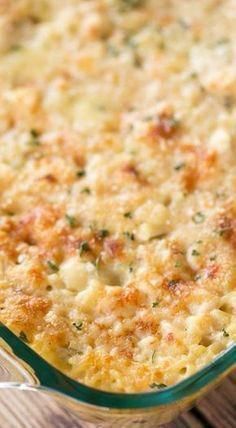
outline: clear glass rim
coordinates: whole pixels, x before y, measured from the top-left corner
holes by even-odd
[[[181,381],[173,386],[157,390],[140,393],[114,393],[96,389],[85,385],[68,377],[52,366],[48,363],[14,334],[6,327],[0,323],[0,336],[12,350],[15,356],[27,363],[33,370],[39,381],[41,390],[49,390],[52,392],[62,394],[67,397],[78,401],[86,405],[90,405],[102,408],[123,410],[134,409],[146,409],[170,404],[196,394],[202,389],[219,378],[230,370],[236,363],[236,344],[233,343],[231,346],[221,353],[209,364],[205,366],[194,374]]]

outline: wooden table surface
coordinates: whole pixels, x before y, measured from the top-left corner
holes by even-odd
[[[92,426],[89,424],[82,424],[73,416],[68,412],[60,407],[56,402],[38,393],[8,390],[0,390],[0,428],[87,428]],[[184,414],[173,422],[164,426],[167,428],[236,428],[236,372],[234,372],[214,391],[213,391],[205,398],[201,400],[197,406],[190,411]]]

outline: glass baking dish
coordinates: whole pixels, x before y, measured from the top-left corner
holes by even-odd
[[[65,407],[76,413],[79,419],[92,423],[97,427],[146,427],[150,428],[169,422],[178,416],[178,414],[191,406],[204,394],[214,386],[234,368],[236,361],[236,348],[235,344],[219,355],[216,359],[193,375],[187,378],[176,385],[160,391],[132,394],[111,393],[94,389],[69,378],[53,367],[13,334],[10,330],[0,323],[0,388],[11,388],[26,389],[43,392],[54,397]]]

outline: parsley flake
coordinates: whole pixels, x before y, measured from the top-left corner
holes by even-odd
[[[79,254],[81,255],[85,252],[86,252],[90,251],[90,247],[87,241],[82,241],[79,247]]]
[[[18,44],[15,44],[13,45],[9,48],[10,53],[11,52],[16,52],[21,50],[22,48],[22,46]]]
[[[134,233],[127,231],[123,233],[124,235],[125,236],[132,241],[136,240],[135,239],[135,237]]]
[[[51,271],[55,273],[59,271],[59,267],[54,262],[50,260],[47,260],[47,264]]]
[[[235,99],[231,96],[226,96],[224,99],[223,103],[225,108],[229,111],[231,111],[235,103]]]
[[[154,382],[155,383],[150,384],[150,388],[152,389],[156,388],[158,389],[162,389],[167,387],[167,385],[163,383],[158,384]]]
[[[178,259],[175,263],[174,267],[178,268],[181,267],[181,263]]]
[[[172,279],[174,280],[170,280],[167,285],[168,285],[168,288],[172,289],[171,288],[175,289],[175,287],[177,287],[180,283],[180,281],[178,280]]]
[[[181,18],[178,20],[179,25],[183,28],[181,29],[187,30],[191,27],[190,26],[186,21]]]
[[[224,38],[217,40],[217,41],[215,45],[216,46],[228,44],[230,41],[228,38]]]
[[[183,162],[181,162],[177,164],[174,166],[174,168],[177,172],[178,171],[184,168],[185,167],[185,163]]]
[[[193,249],[191,255],[194,256],[198,256],[201,254],[195,249]]]
[[[126,212],[122,215],[126,218],[127,218],[131,219],[133,216],[132,212],[130,211]]]
[[[159,49],[163,51],[164,49],[165,51],[166,45],[165,43],[164,40],[161,40],[158,45]]]
[[[76,172],[76,176],[79,178],[84,177],[86,174],[85,170],[82,169]]]
[[[155,349],[152,354],[152,363],[154,363],[155,359],[156,351]]]
[[[21,331],[19,334],[19,338],[26,343],[29,343],[29,341],[24,331]]]
[[[193,222],[197,224],[200,224],[204,222],[205,220],[205,216],[202,212],[198,211],[200,212],[195,213],[192,218]]]
[[[114,57],[117,57],[119,55],[119,51],[116,46],[109,44],[107,46],[107,50],[110,55]]]
[[[120,10],[123,12],[127,11],[140,7],[144,4],[144,0],[119,0]]]
[[[222,329],[223,335],[225,337],[229,337],[229,333],[225,330],[225,328]]]
[[[156,301],[152,303],[152,308],[154,308],[158,306],[159,305],[159,301]]]
[[[136,68],[138,68],[142,67],[143,62],[141,57],[138,55],[139,54],[135,52],[133,55],[133,63]]]
[[[149,238],[150,241],[154,240],[158,239],[156,240],[161,240],[165,238],[166,238],[167,234],[166,233],[162,233],[162,234],[155,235]]]
[[[106,229],[102,229],[98,231],[98,237],[102,239],[108,237],[109,235],[109,231]]]
[[[81,331],[83,327],[83,322],[81,321],[77,322],[73,322],[72,326],[73,325],[78,331]]]
[[[91,192],[90,188],[88,187],[86,187],[82,189],[81,192],[82,193],[90,194]]]
[[[77,225],[77,221],[75,217],[68,214],[66,214],[65,217],[68,223],[71,228],[75,228]]]
[[[39,132],[35,129],[31,129],[30,131],[30,135],[29,144],[33,146],[38,146],[40,145],[39,136],[40,136]]]

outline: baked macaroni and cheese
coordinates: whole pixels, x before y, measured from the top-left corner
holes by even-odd
[[[44,358],[70,376],[95,388],[118,392],[139,392],[170,386],[197,371],[233,342],[236,336],[236,59],[236,2],[231,0],[41,0],[0,0],[0,319]]]

